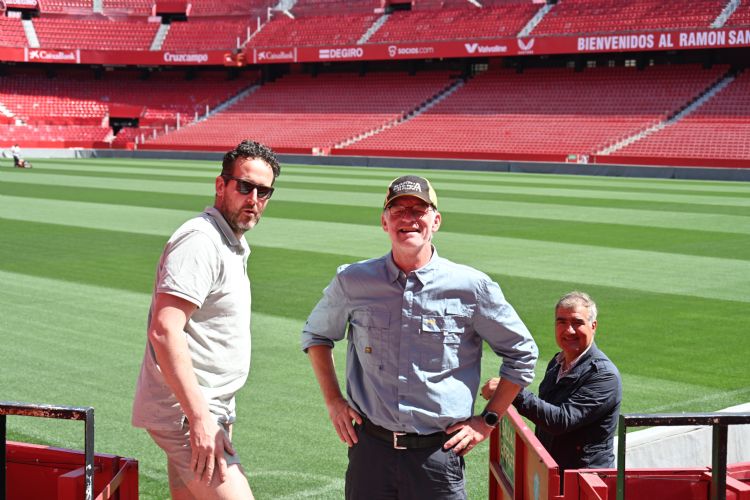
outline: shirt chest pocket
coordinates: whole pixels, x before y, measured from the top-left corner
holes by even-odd
[[[350,340],[353,344],[356,354],[363,366],[376,369],[382,369],[385,344],[385,338],[390,324],[390,314],[386,309],[367,308],[352,311],[350,319]]]
[[[420,335],[420,368],[425,371],[436,372],[454,369],[460,365],[459,354],[460,347],[465,334],[468,317],[461,315],[447,315],[438,316],[422,316]]]

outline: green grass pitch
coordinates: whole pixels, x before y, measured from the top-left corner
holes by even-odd
[[[423,172],[436,187],[445,224],[434,240],[442,256],[482,269],[497,280],[534,335],[541,349],[539,374],[554,351],[552,308],[558,296],[574,288],[591,293],[600,305],[598,342],[624,374],[624,412],[712,411],[750,400],[749,339],[745,323],[750,306],[750,183],[739,183],[438,171]],[[140,461],[141,499],[162,499],[168,496],[163,454],[142,431],[129,426],[131,402],[145,341],[145,324],[156,262],[167,238],[180,223],[211,204],[218,162],[122,160],[36,160],[31,171],[0,167],[0,399],[96,407],[96,451],[134,457]],[[379,226],[379,209],[388,182],[404,170],[284,165],[276,192],[259,226],[246,235],[253,249],[249,264],[253,293],[253,359],[249,382],[239,396],[235,439],[256,496],[261,499],[342,498],[346,451],[333,432],[308,360],[299,349],[299,333],[305,319],[339,264],[385,254],[390,244]],[[77,423],[9,417],[9,438],[81,449],[84,429]],[[471,499],[487,498],[487,446],[485,442],[467,457],[468,487]],[[483,377],[498,373],[498,359],[487,350],[483,362]],[[345,350],[341,344],[335,351],[341,368]]]

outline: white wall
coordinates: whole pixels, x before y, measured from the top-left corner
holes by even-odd
[[[626,468],[662,468],[711,466],[712,430],[711,426],[663,426],[627,433]],[[727,463],[750,462],[750,425],[734,425],[728,427],[728,442]],[[719,410],[723,412],[746,413],[750,412],[750,403]],[[617,439],[615,439],[615,454],[617,457]]]

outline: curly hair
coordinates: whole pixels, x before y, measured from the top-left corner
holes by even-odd
[[[280,165],[274,151],[268,147],[260,143],[246,139],[239,144],[232,150],[228,151],[223,158],[221,176],[231,176],[234,170],[235,162],[239,159],[259,159],[264,161],[272,168],[273,174],[273,183],[280,174]]]

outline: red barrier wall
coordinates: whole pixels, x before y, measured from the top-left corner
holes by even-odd
[[[489,479],[488,499],[493,500],[616,500],[617,469],[588,469],[565,471],[561,478],[559,468],[515,409],[511,407],[500,424],[490,436]],[[711,478],[710,466],[680,469],[629,469],[625,471],[627,499],[686,500],[704,500],[709,497]],[[750,462],[728,465],[726,483],[726,498],[733,500],[750,500]],[[564,487],[561,492],[561,479]]]
[[[84,469],[85,459],[84,452],[8,441],[6,450],[7,456],[6,476],[7,480],[7,500],[35,499],[60,500],[73,500],[84,498]],[[94,460],[94,494],[97,500],[111,499],[116,490],[120,500],[138,500],[138,461],[107,454],[96,454]]]

